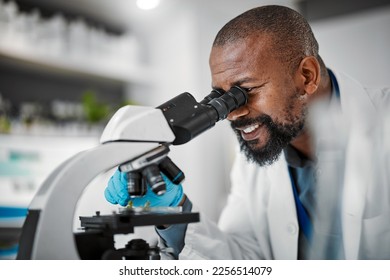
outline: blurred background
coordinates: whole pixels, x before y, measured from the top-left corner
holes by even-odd
[[[17,242],[29,203],[43,181],[57,165],[78,152],[96,146],[104,126],[115,111],[125,104],[131,104],[155,107],[183,92],[190,92],[199,100],[210,92],[211,86],[208,58],[213,39],[220,28],[229,20],[248,9],[265,4],[280,4],[299,10],[309,21],[320,44],[320,54],[329,68],[346,72],[368,86],[389,85],[390,69],[390,0],[283,0],[279,1],[247,0],[109,0],[0,0],[0,259],[12,259],[16,256]],[[220,122],[214,128],[185,145],[172,147],[170,156],[186,174],[185,191],[194,203],[203,210],[203,214],[216,222],[230,189],[229,172],[234,156],[235,138],[227,122]],[[103,196],[105,185],[112,171],[94,180],[86,190],[75,213],[75,231],[78,226],[78,215],[91,215],[96,211],[112,211],[119,207],[107,204]]]

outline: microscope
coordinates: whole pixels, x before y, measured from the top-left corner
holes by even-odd
[[[248,96],[242,88],[235,86],[226,92],[214,90],[199,103],[188,91],[181,94],[155,108],[140,106],[124,106],[115,113],[106,126],[100,138],[100,145],[77,154],[59,165],[46,179],[31,202],[23,227],[19,244],[18,259],[159,259],[159,248],[150,247],[143,239],[132,240],[123,248],[114,248],[114,235],[133,233],[136,226],[161,225],[199,222],[199,213],[187,213],[162,209],[154,209],[139,211],[130,208],[111,215],[101,215],[99,211],[92,217],[79,217],[82,231],[74,233],[72,228],[76,205],[85,188],[98,175],[115,167],[127,174],[128,188],[130,196],[142,196],[145,192],[147,183],[158,196],[164,194],[166,186],[161,174],[162,171],[173,183],[178,184],[184,179],[184,175],[168,156],[170,145],[180,145],[186,143],[200,134],[214,126],[216,122],[225,119],[229,113],[246,103]]]

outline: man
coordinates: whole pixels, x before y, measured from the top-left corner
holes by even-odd
[[[307,21],[296,11],[283,6],[264,6],[247,11],[229,22],[217,34],[211,51],[210,62],[213,88],[227,92],[232,86],[238,86],[246,90],[249,96],[248,103],[229,114],[228,118],[239,140],[240,150],[231,173],[232,189],[217,226],[201,214],[201,223],[185,225],[175,225],[157,229],[162,245],[175,248],[174,257],[185,259],[348,259],[390,258],[390,195],[389,184],[374,183],[369,180],[375,177],[372,172],[360,183],[352,179],[368,173],[365,168],[359,173],[353,165],[358,156],[371,155],[373,145],[370,137],[371,121],[377,121],[376,116],[386,111],[390,103],[390,89],[368,90],[350,78],[327,69],[318,52],[318,44]],[[132,198],[134,205],[143,205],[147,200],[154,206],[170,206],[183,205],[184,211],[198,211],[184,194],[182,187],[168,182],[166,195],[158,196],[149,190],[143,198]],[[108,202],[126,205],[130,198],[127,193],[125,175],[117,171],[111,179],[105,192]],[[312,127],[307,120],[313,104],[324,104],[315,116],[322,122],[332,118],[331,109],[341,112],[343,122],[349,124],[338,131],[325,131],[317,121]],[[334,139],[342,138],[341,144],[333,145],[329,154],[329,141],[317,144],[325,134],[336,133]],[[329,169],[334,163],[338,164],[328,181],[321,179],[319,166]],[[366,140],[364,151],[349,148],[359,144],[358,140]],[[351,126],[349,134],[357,137],[345,136],[343,129]],[[330,153],[332,157],[331,165],[325,159]]]

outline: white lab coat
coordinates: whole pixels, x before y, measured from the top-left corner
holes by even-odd
[[[186,232],[185,245],[179,257],[181,259],[297,259],[299,229],[292,188],[286,161],[283,155],[273,165],[261,168],[252,163],[248,163],[242,154],[238,154],[231,173],[232,187],[228,200],[217,225],[200,212],[200,222],[189,224]],[[361,120],[372,119],[373,115],[390,107],[390,88],[369,90],[344,74],[335,73],[339,85],[342,111],[347,120],[348,126],[356,129],[351,129],[345,149],[345,161],[344,184],[341,215],[345,257],[349,259],[390,259],[390,185],[372,184],[374,174],[372,168],[368,168],[374,146],[370,136],[372,124],[362,125]],[[201,210],[194,206],[193,211]]]

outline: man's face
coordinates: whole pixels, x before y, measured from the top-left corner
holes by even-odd
[[[255,162],[262,166],[273,163],[278,158],[282,151],[302,130],[304,126],[307,104],[303,89],[296,87],[295,76],[288,67],[273,56],[271,46],[266,36],[258,36],[256,37],[238,41],[221,47],[213,47],[210,58],[210,64],[213,88],[227,91],[233,86],[239,86],[248,90],[249,99],[247,104],[229,114],[228,118],[231,122],[231,126],[237,135],[242,150],[250,160]]]

